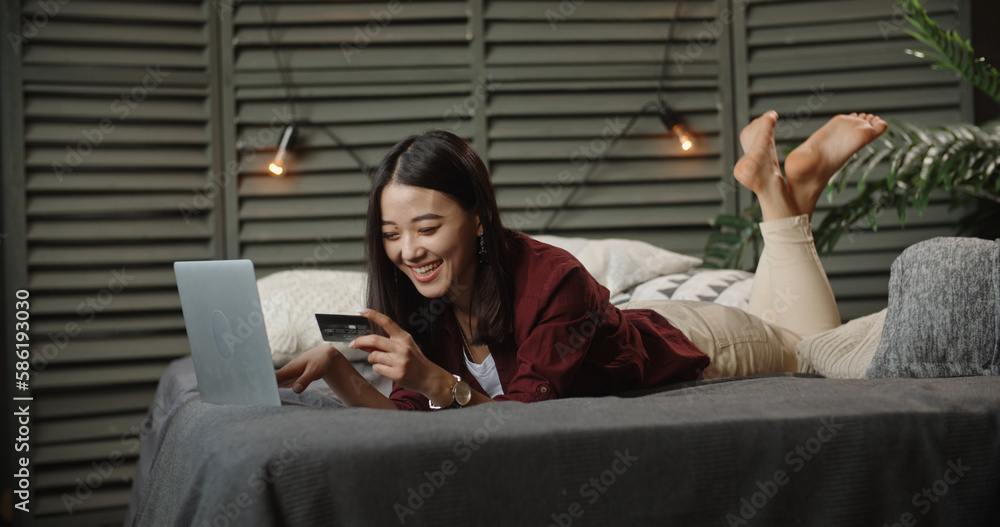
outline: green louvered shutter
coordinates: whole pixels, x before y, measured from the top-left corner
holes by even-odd
[[[260,275],[280,269],[320,267],[361,268],[368,179],[356,162],[321,129],[314,127],[301,128],[284,177],[273,177],[267,172],[285,123],[293,118],[266,30],[269,20],[280,63],[288,70],[296,116],[327,126],[368,164],[374,166],[389,147],[403,137],[432,128],[447,128],[473,142],[476,138],[469,119],[460,111],[473,86],[469,3],[462,1],[425,2],[370,1],[345,3],[308,2],[304,3],[264,2],[263,12],[257,2],[244,2],[231,11],[228,26],[233,44],[230,62],[224,65],[233,79],[229,111],[233,114],[239,148],[226,155],[238,161],[239,191],[229,199],[238,212],[229,217],[229,257],[252,258]]]
[[[786,2],[752,1],[736,17],[734,41],[738,108],[737,120],[744,123],[772,108],[785,118],[775,131],[780,150],[798,144],[834,114],[853,111],[875,113],[883,117],[932,125],[972,120],[971,92],[950,72],[931,70],[929,62],[904,53],[905,48],[923,48],[903,31],[908,26],[892,0],[803,0]],[[949,211],[948,196],[938,196],[920,217],[910,210],[904,230],[900,228],[893,209],[879,217],[879,232],[861,232],[844,237],[833,254],[823,259],[844,320],[881,310],[886,304],[890,264],[906,246],[930,237],[953,235],[953,223],[969,210]],[[941,25],[969,34],[968,2],[929,0],[923,4]],[[830,205],[823,196],[813,224],[817,225]],[[833,204],[843,203],[856,193],[851,185]]]
[[[735,197],[726,179],[731,175],[733,130],[726,113],[731,104],[729,69],[719,66],[729,60],[728,30],[709,30],[725,2],[688,0],[676,11],[676,2],[562,1],[489,1],[485,10],[485,67],[492,84],[488,119],[489,141],[488,156],[506,224],[532,233],[551,223],[546,233],[567,236],[638,238],[675,251],[701,256],[709,229],[707,223]],[[675,11],[679,15],[667,52],[670,59],[664,88],[666,102],[687,121],[695,135],[695,147],[686,153],[653,112],[644,114],[554,220],[549,217],[563,204],[629,120],[645,104],[655,100],[666,41]]]
[[[218,141],[212,118],[211,12],[206,1],[134,2],[73,0],[69,2],[24,1],[21,10],[24,41],[20,65],[23,84],[26,273],[31,302],[33,351],[45,368],[33,376],[33,526],[120,524],[129,500],[138,444],[127,432],[137,432],[167,362],[189,352],[172,269],[174,260],[220,258],[221,212],[216,208],[217,194],[209,182]]]

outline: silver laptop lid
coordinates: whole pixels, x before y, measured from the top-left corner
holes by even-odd
[[[271,358],[253,265],[250,260],[202,261],[175,262],[174,269],[201,398],[205,401],[218,404],[233,404],[281,406],[273,363]]]

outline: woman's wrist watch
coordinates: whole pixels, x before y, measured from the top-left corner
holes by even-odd
[[[432,401],[428,400],[430,410],[439,410],[443,408],[461,408],[467,405],[471,401],[472,395],[470,386],[457,375],[452,374],[456,381],[456,383],[451,387],[452,401],[450,405],[442,407],[435,405]]]

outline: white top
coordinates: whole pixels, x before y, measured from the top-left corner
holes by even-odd
[[[466,365],[471,374],[474,376],[490,398],[503,394],[503,390],[492,354],[487,355],[482,364],[478,364],[471,360],[466,353],[463,353]]]

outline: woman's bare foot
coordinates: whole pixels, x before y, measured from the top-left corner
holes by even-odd
[[[734,166],[734,175],[741,184],[755,193],[761,205],[763,221],[768,221],[798,215],[790,196],[784,179],[781,174],[774,142],[774,130],[778,116],[776,112],[770,111],[754,120],[743,129],[740,135],[741,144],[745,153]]]
[[[784,166],[790,194],[796,209],[802,213],[812,214],[819,197],[834,173],[856,152],[880,135],[887,127],[887,123],[875,115],[853,113],[849,115],[836,115],[814,133],[801,145],[788,154]]]

